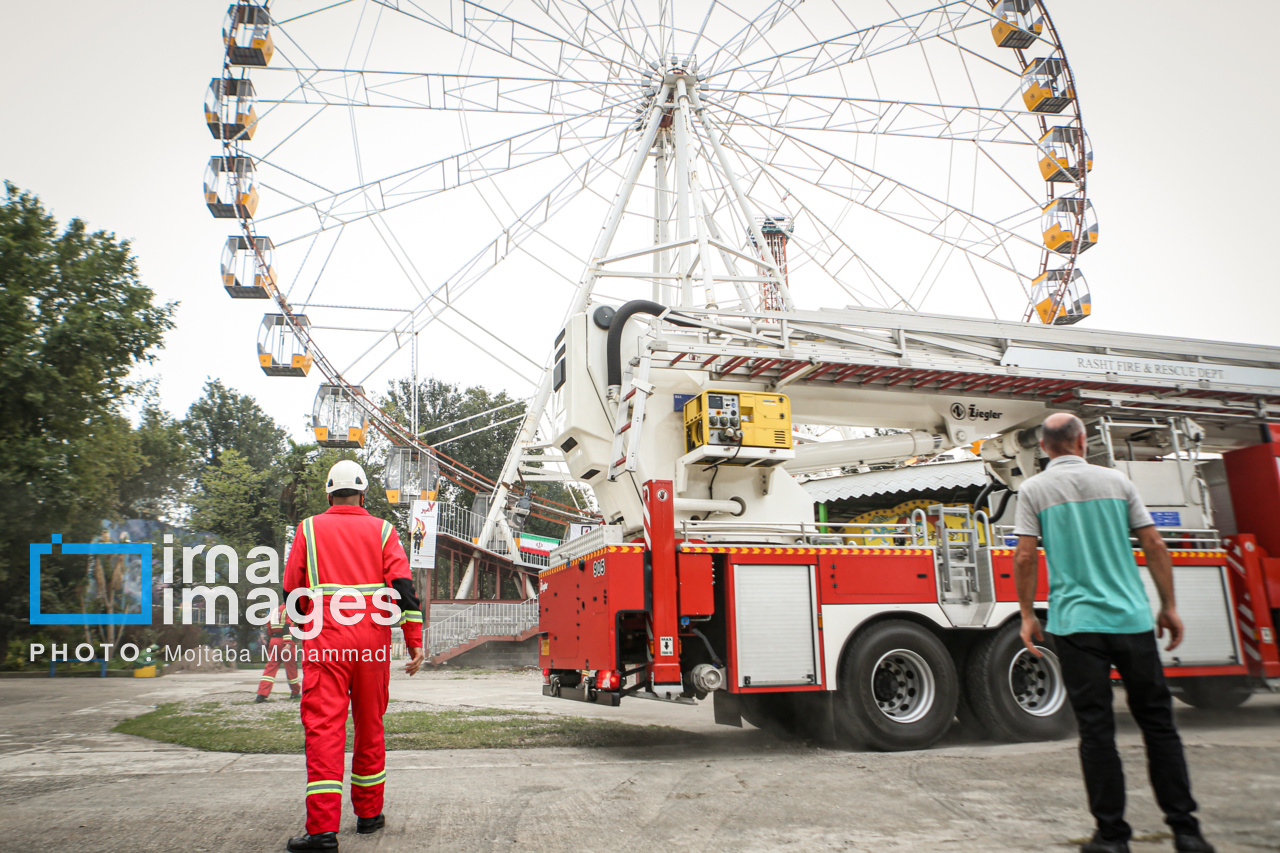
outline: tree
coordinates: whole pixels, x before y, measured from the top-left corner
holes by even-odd
[[[247,550],[258,545],[281,547],[283,543],[283,520],[279,512],[274,473],[270,468],[263,469],[253,465],[234,448],[223,451],[218,465],[207,469],[201,480],[201,487],[191,498],[191,525],[194,530],[211,534],[238,549]]]
[[[282,465],[286,478],[281,500],[284,517],[289,524],[297,525],[306,517],[326,512],[329,506],[325,485],[329,469],[340,460],[347,459],[361,464],[372,483],[366,492],[365,507],[372,515],[395,522],[403,521],[387,502],[381,483],[384,464],[374,458],[374,453],[349,449],[319,448],[314,445],[293,445]]]
[[[280,555],[282,566],[285,559],[283,520],[279,511],[279,489],[274,471],[254,466],[234,448],[227,448],[221,452],[218,464],[208,467],[201,479],[200,489],[192,496],[191,524],[195,530],[212,535],[236,551],[242,567],[249,563],[248,552],[259,545],[275,548]],[[241,647],[246,647],[255,630],[242,615],[234,630]],[[244,605],[253,586],[242,573],[237,583],[231,585]]]
[[[519,428],[519,417],[524,413],[524,403],[516,401],[504,392],[493,393],[481,386],[463,387],[433,378],[427,378],[418,384],[418,430],[426,442],[439,448],[440,452],[492,479],[499,477],[508,450]],[[387,397],[381,404],[386,411],[405,425],[409,425],[413,394],[411,380],[403,379],[389,384]]]
[[[137,471],[119,480],[117,504],[123,517],[157,520],[173,517],[182,510],[182,500],[189,487],[189,480],[194,464],[194,451],[187,438],[182,424],[160,408],[154,387],[148,387],[138,425],[133,431],[138,457]]]
[[[221,454],[228,449],[235,449],[250,466],[262,470],[269,469],[286,450],[286,434],[253,398],[226,387],[220,380],[210,379],[205,383],[203,396],[192,404],[183,423],[184,432],[198,456],[201,470],[218,464]]]
[[[425,442],[438,448],[440,452],[492,479],[499,478],[508,452],[520,427],[520,421],[525,411],[525,402],[514,400],[504,392],[492,392],[480,386],[466,388],[433,378],[420,381],[418,388],[418,416],[419,432]],[[412,402],[411,380],[403,379],[390,384],[386,399],[382,401],[383,408],[407,426]],[[534,495],[573,507],[575,495],[563,484],[556,482],[539,482],[528,486]],[[558,537],[564,537],[565,529],[562,523],[532,515],[523,528],[530,533]],[[442,499],[452,503],[471,504],[471,493],[445,482],[441,489]],[[586,497],[578,492],[578,505],[587,506]],[[520,484],[512,484],[519,492]]]
[[[68,541],[90,541],[102,518],[117,515],[117,480],[135,474],[143,462],[121,408],[130,390],[128,376],[137,365],[151,361],[173,323],[174,304],[155,305],[153,291],[141,284],[129,244],[104,231],[89,232],[84,222],[73,218],[62,231],[34,195],[6,183],[0,214],[0,401],[0,492],[6,496],[6,519],[0,530],[0,660],[15,628],[27,622],[28,590],[26,558],[29,542],[47,541],[51,533],[63,533]],[[84,570],[83,561],[53,559],[42,573],[51,589],[71,590]]]

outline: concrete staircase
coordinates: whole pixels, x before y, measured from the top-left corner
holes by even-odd
[[[428,629],[427,646],[427,661],[438,664],[462,654],[488,642],[522,642],[538,634],[539,609],[537,597],[522,602],[512,603],[482,602],[470,605],[438,621],[433,619]]]

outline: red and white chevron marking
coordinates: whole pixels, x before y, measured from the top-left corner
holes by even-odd
[[[1245,652],[1255,662],[1262,663],[1262,656],[1258,647],[1258,631],[1252,606],[1252,602],[1246,585],[1247,576],[1240,545],[1233,543],[1227,554],[1228,565],[1237,573],[1242,582],[1239,587],[1241,594],[1236,603],[1238,622]]]

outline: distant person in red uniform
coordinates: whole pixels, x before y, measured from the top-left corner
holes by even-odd
[[[307,518],[298,530],[286,565],[284,583],[286,594],[298,589],[311,590],[311,597],[298,600],[312,618],[299,628],[305,634],[303,656],[307,672],[301,707],[308,775],[305,834],[289,839],[288,851],[331,851],[338,850],[348,706],[353,714],[354,742],[351,770],[351,798],[360,835],[375,832],[386,824],[382,813],[385,775],[384,715],[388,702],[391,612],[397,604],[403,613],[404,641],[413,656],[404,668],[411,677],[423,664],[422,614],[403,547],[391,523],[372,516],[363,507],[368,478],[359,464],[345,459],[332,466],[326,484],[331,509],[321,515]]]
[[[273,613],[267,628],[267,643],[265,647],[266,665],[258,687],[256,703],[266,702],[273,688],[280,666],[284,665],[292,699],[299,699],[301,695],[301,681],[299,670],[297,650],[293,638],[288,633],[292,623],[287,614],[286,604],[280,604]]]

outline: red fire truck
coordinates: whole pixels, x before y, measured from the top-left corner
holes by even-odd
[[[1070,713],[1055,655],[1030,656],[1019,641],[1009,525],[1018,485],[1041,467],[1035,426],[1051,411],[1076,411],[1089,425],[1091,461],[1121,468],[1137,483],[1173,555],[1175,584],[1188,638],[1163,660],[1181,698],[1196,706],[1230,707],[1259,689],[1280,689],[1275,629],[1280,615],[1280,435],[1264,426],[1280,412],[1280,349],[857,309],[790,314],[786,323],[639,303],[573,316],[559,342],[556,390],[564,417],[556,439],[574,477],[592,486],[607,524],[556,549],[538,584],[544,694],[611,705],[632,697],[683,704],[712,698],[717,723],[755,725],[825,737],[844,735],[879,749],[916,749],[934,745],[960,715],[1000,739],[1039,740],[1067,733]],[[990,484],[970,506],[919,507],[904,523],[867,525],[817,521],[799,478],[928,456],[979,441]],[[900,428],[891,434],[795,444],[796,424]],[[1048,595],[1042,560],[1039,595]]]

